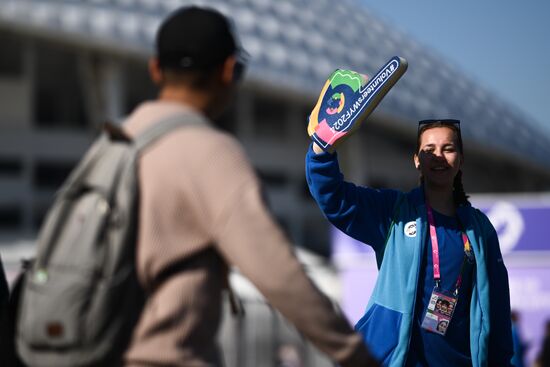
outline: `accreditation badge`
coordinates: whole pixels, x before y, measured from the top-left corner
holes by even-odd
[[[421,326],[427,330],[441,335],[445,335],[448,327],[453,315],[458,298],[450,293],[434,287],[426,313]]]

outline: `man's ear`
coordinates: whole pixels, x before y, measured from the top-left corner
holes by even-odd
[[[149,61],[148,65],[150,77],[154,84],[158,85],[162,84],[164,78],[163,77],[163,73],[160,67],[158,58],[154,57],[149,60]]]
[[[416,169],[419,170],[420,168],[420,163],[419,158],[417,154],[414,154],[413,158],[414,164]]]
[[[221,79],[224,84],[228,85],[232,83],[234,79],[235,67],[236,62],[236,58],[234,55],[230,55],[225,61],[222,66],[222,68]]]

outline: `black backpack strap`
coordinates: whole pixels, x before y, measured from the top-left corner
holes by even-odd
[[[212,246],[208,247],[208,248],[201,250],[185,259],[175,262],[167,267],[156,276],[151,285],[146,291],[148,295],[153,294],[167,280],[181,272],[200,268],[204,266],[204,260],[207,259],[217,258],[219,261],[222,268],[223,285],[228,293],[229,302],[231,313],[235,316],[241,317],[245,315],[245,311],[243,303],[235,293],[229,282],[229,274],[230,270],[227,264],[216,249]]]
[[[136,149],[140,152],[148,146],[166,134],[178,128],[186,126],[207,126],[209,124],[206,118],[196,113],[188,112],[180,113],[171,116],[165,119],[155,123],[135,138],[134,142]]]

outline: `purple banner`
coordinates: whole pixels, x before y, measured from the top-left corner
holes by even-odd
[[[479,208],[487,214],[498,234],[502,252],[507,253],[514,251],[550,251],[550,196],[546,195],[528,196],[473,196],[472,201],[473,205]]]

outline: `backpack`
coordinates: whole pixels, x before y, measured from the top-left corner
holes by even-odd
[[[120,364],[146,299],[146,291],[141,288],[136,275],[135,260],[139,197],[137,169],[141,152],[159,138],[178,127],[204,124],[199,116],[185,114],[160,121],[132,140],[116,125],[106,124],[104,131],[91,147],[62,186],[39,232],[36,257],[23,279],[16,319],[16,347],[20,358],[30,366],[108,366]]]

